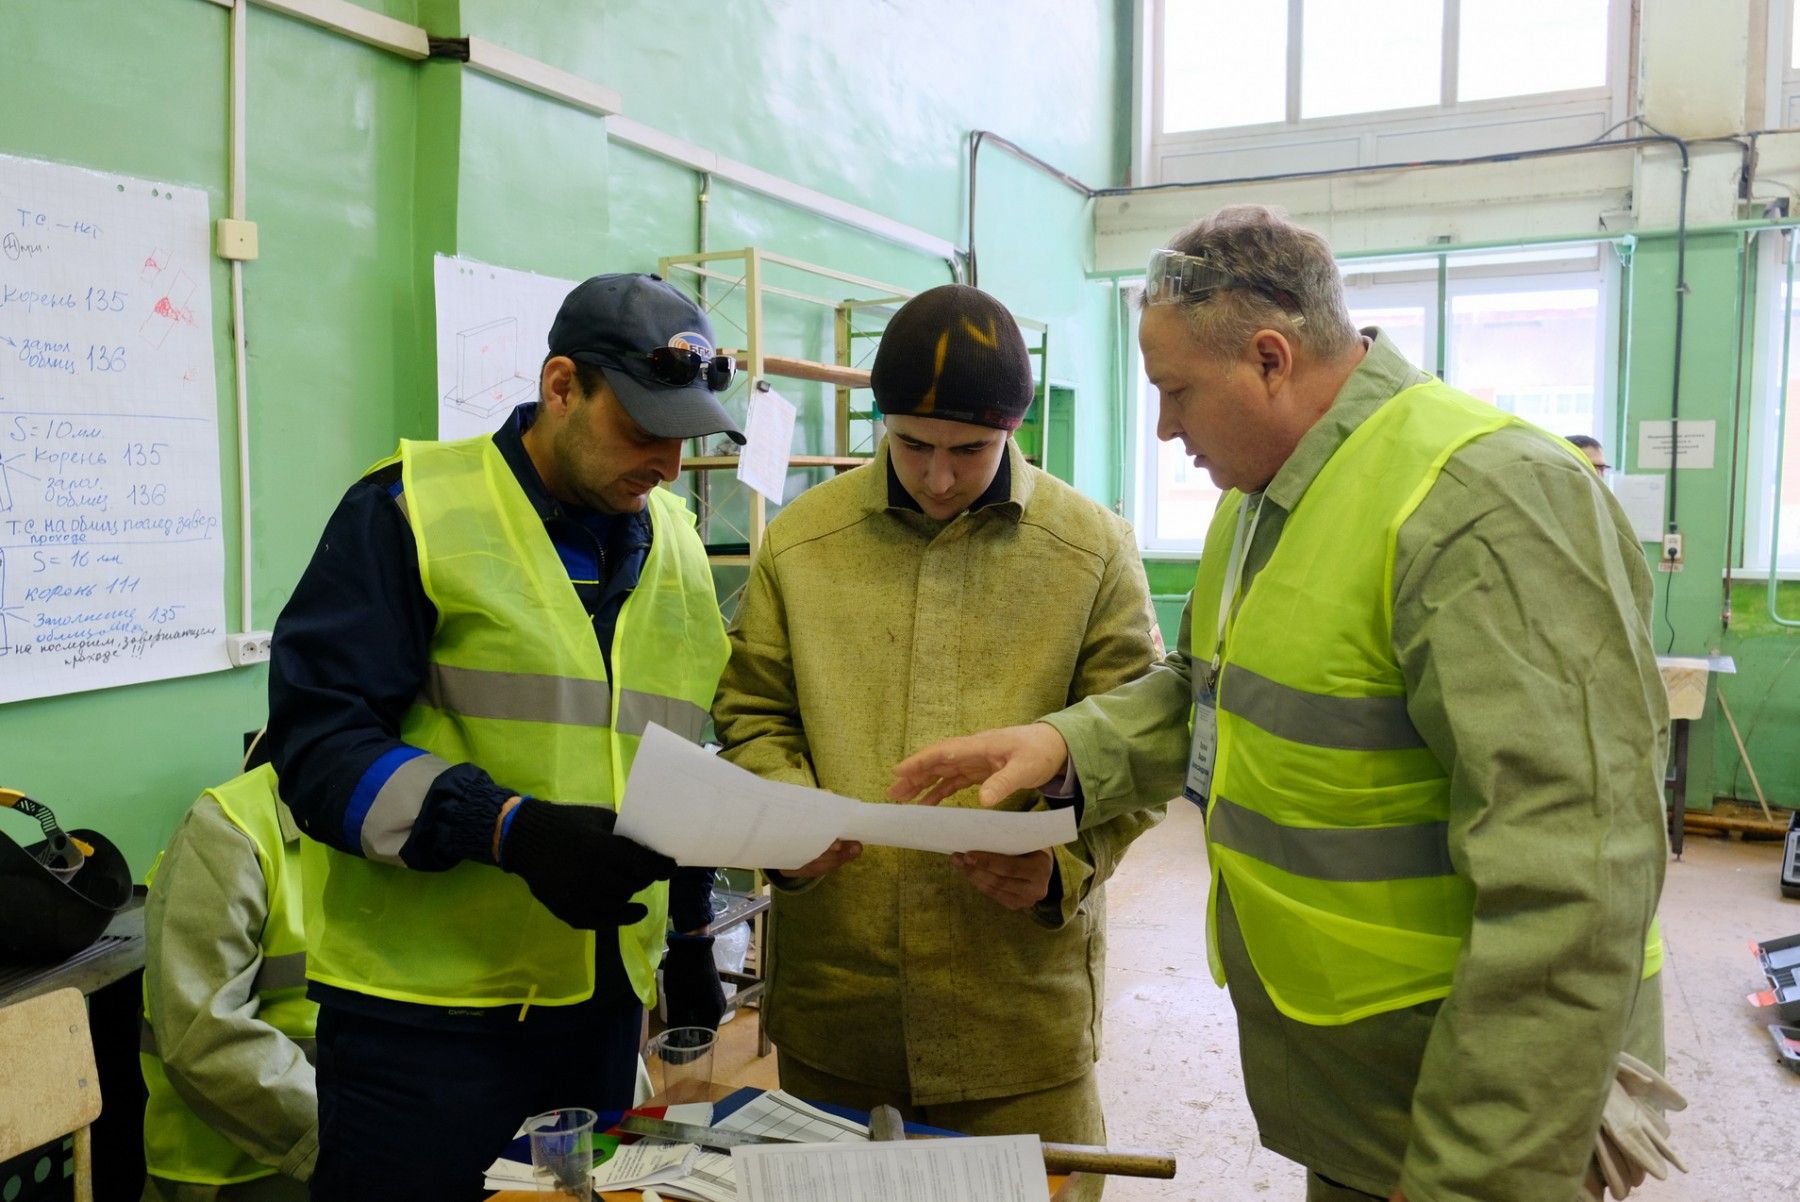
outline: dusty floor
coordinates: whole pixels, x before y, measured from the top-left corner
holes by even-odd
[[[1266,1199],[1299,1202],[1304,1192],[1299,1169],[1258,1145],[1237,1071],[1234,1018],[1225,994],[1210,983],[1200,933],[1207,889],[1199,812],[1184,804],[1171,807],[1170,819],[1136,845],[1110,888],[1111,928],[1106,1048],[1099,1068],[1113,1143],[1165,1148],[1179,1155],[1182,1173],[1176,1182],[1114,1180],[1107,1189],[1108,1202],[1235,1202]],[[1631,1196],[1649,1202],[1719,1202],[1800,1197],[1800,1077],[1777,1066],[1765,1019],[1744,1000],[1762,981],[1746,941],[1800,933],[1800,902],[1782,900],[1777,885],[1778,847],[1689,835],[1684,860],[1670,863],[1662,913],[1669,957],[1665,975],[1669,1076],[1691,1101],[1688,1110],[1674,1117],[1674,1138],[1691,1171],[1666,1183],[1651,1182]],[[773,1086],[773,1058],[756,1060],[753,1016],[729,1023],[717,1070],[721,1079]]]

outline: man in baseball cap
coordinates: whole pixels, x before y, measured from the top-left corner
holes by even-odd
[[[317,1089],[322,1124],[311,1196],[335,1201],[481,1198],[482,1169],[505,1147],[522,1116],[566,1105],[609,1111],[631,1105],[644,1007],[657,1001],[658,966],[672,1022],[717,1027],[724,998],[702,928],[710,922],[711,869],[686,868],[613,831],[620,790],[650,719],[698,743],[728,648],[708,562],[685,501],[661,485],[680,472],[683,439],[721,432],[744,439],[717,399],[733,374],[700,310],[655,275],[601,275],[574,288],[553,324],[536,400],[518,407],[492,437],[403,443],[346,493],[275,628],[270,669],[270,750],[292,813],[308,837],[302,856],[316,908],[307,913],[309,995],[319,1004]]]
[[[730,384],[735,366],[731,357],[717,355],[709,320],[687,297],[656,275],[614,274],[594,276],[576,287],[564,301],[549,334],[549,357],[565,356],[576,363],[600,368],[610,389],[633,420],[646,432],[658,438],[694,438],[724,431],[740,446],[746,438],[716,398]]]

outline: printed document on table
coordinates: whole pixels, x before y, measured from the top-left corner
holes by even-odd
[[[928,1139],[857,1144],[740,1146],[731,1150],[740,1202],[1041,1202],[1046,1192],[1040,1140],[1034,1134],[996,1137]]]
[[[771,1141],[814,1144],[829,1143],[866,1143],[870,1136],[868,1126],[815,1107],[778,1089],[764,1092],[717,1123],[717,1129],[749,1133]]]
[[[1015,812],[956,807],[865,803],[820,790],[761,779],[652,723],[639,745],[620,810],[616,831],[686,865],[776,869],[797,868],[818,857],[837,839],[943,853],[982,851],[1019,855],[1072,841],[1077,833],[1073,809]]]

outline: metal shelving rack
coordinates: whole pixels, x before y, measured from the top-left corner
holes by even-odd
[[[889,312],[914,294],[905,289],[751,247],[662,257],[658,273],[678,286],[688,286],[712,322],[723,353],[735,354],[740,364],[739,378],[723,399],[729,409],[746,410],[751,390],[769,386],[774,378],[833,385],[838,408],[831,454],[793,455],[790,469],[846,470],[865,461],[869,452],[853,454],[849,434],[851,393],[869,386],[869,368],[854,361],[849,344],[837,337],[835,362],[773,353],[768,308],[771,297],[797,303],[797,313],[816,310],[821,324],[828,318],[841,328],[845,306],[885,306]],[[755,554],[766,526],[769,506],[760,494],[732,483],[721,490],[711,482],[712,473],[735,469],[738,459],[732,454],[708,454],[705,447],[684,461],[683,470],[694,475],[693,487],[702,533],[710,543],[713,523],[722,522],[746,544],[746,552],[712,555],[716,565],[745,565]],[[738,492],[744,493],[747,520],[741,530],[720,516],[721,504]]]
[[[915,292],[896,286],[751,247],[668,256],[659,259],[659,273],[666,279],[689,288],[712,321],[723,352],[737,355],[742,371],[724,400],[728,407],[747,407],[749,392],[779,378],[831,385],[834,399],[831,453],[792,456],[790,468],[844,470],[858,465],[873,454],[881,427],[872,403],[858,408],[854,394],[869,387],[870,364],[889,317]],[[703,537],[717,520],[741,537],[747,551],[712,555],[715,564],[745,566],[758,550],[769,510],[762,495],[745,488],[747,521],[741,530],[720,516],[721,502],[733,496],[729,488],[716,497],[710,474],[736,468],[736,455],[710,454],[701,446],[682,466],[693,478],[693,490]],[[832,315],[833,359],[828,361],[772,353],[766,304],[773,296]],[[1048,326],[1030,319],[1017,319],[1034,362],[1036,389],[1032,418],[1018,434],[1031,462],[1045,463],[1049,433]],[[741,348],[723,345],[728,337],[741,341]]]

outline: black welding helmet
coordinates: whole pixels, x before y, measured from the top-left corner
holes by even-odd
[[[89,829],[63,830],[48,807],[14,790],[0,788],[0,813],[9,810],[38,821],[43,839],[21,846],[0,828],[0,958],[20,961],[51,962],[63,960],[91,945],[101,934],[114,914],[132,898],[132,877],[122,853],[105,837]]]

